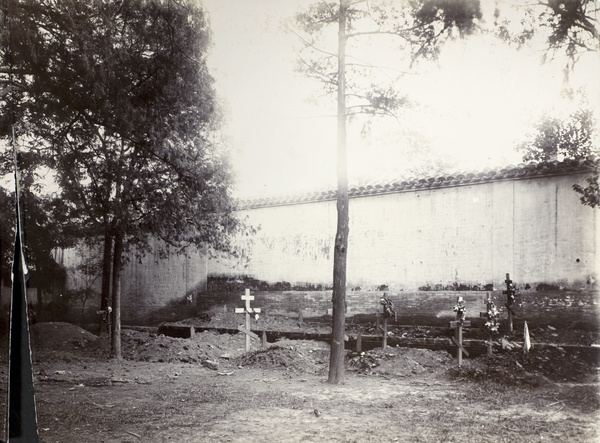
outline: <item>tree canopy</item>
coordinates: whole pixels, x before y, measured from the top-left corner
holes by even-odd
[[[3,10],[7,32],[3,33],[1,85],[11,90],[0,102],[4,122],[13,119],[22,143],[55,171],[61,195],[70,205],[70,215],[78,219],[84,218],[99,234],[109,219],[114,228],[124,229],[132,240],[143,241],[147,234],[157,235],[174,244],[185,241],[209,243],[220,249],[228,246],[224,235],[236,224],[227,212],[232,208],[227,191],[231,183],[228,161],[210,140],[211,132],[218,123],[214,89],[204,59],[209,41],[209,31],[203,12],[190,2],[159,1],[100,2],[68,0],[62,2],[6,0]]]
[[[0,113],[5,135],[8,121],[16,128],[20,143],[37,156],[38,163],[54,171],[64,214],[84,227],[88,239],[102,236],[112,239],[115,269],[120,270],[124,251],[133,246],[142,253],[149,248],[151,238],[158,237],[179,251],[190,245],[229,250],[229,236],[238,226],[230,196],[231,173],[227,157],[221,148],[211,140],[219,121],[213,82],[205,62],[210,33],[204,12],[192,1],[97,1],[5,0],[2,10],[5,31],[1,35],[1,86],[5,93],[0,100]]]
[[[518,149],[524,153],[523,161],[550,161],[567,159],[580,160],[588,160],[598,156],[598,149],[595,145],[595,129],[596,123],[591,108],[581,108],[569,115],[567,119],[562,119],[553,115],[546,114],[536,123],[533,133],[524,141],[520,143]]]
[[[599,36],[598,14],[600,10],[599,4],[594,0],[527,0],[518,2],[514,5],[497,6],[495,13],[495,21],[493,29],[496,35],[506,42],[520,47],[541,36],[545,41],[546,49],[543,54],[543,59],[566,56],[565,74],[572,70],[582,55],[591,52],[598,52]],[[509,17],[510,6],[517,10],[516,19]]]

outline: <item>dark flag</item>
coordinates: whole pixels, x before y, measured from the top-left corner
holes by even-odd
[[[19,185],[15,151],[16,220],[17,224],[15,240],[14,256],[12,272],[13,274],[10,325],[9,368],[9,376],[7,418],[7,437],[8,443],[15,443],[19,442],[34,443],[39,442],[36,408],[35,404],[29,328],[28,322],[26,281],[28,273],[24,258],[22,244],[22,229],[19,198]]]

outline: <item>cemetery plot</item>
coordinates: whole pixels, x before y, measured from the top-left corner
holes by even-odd
[[[101,339],[75,326],[62,323],[40,323],[32,326],[34,345],[33,358],[41,440],[55,442],[147,441],[152,442],[175,441],[183,443],[229,441],[233,442],[264,441],[263,437],[282,442],[319,441],[386,441],[406,442],[455,441],[479,436],[484,441],[563,441],[594,442],[598,436],[597,420],[599,411],[597,367],[577,354],[567,357],[559,345],[543,349],[535,346],[525,355],[522,349],[494,353],[492,357],[465,358],[459,368],[453,352],[389,346],[361,352],[347,351],[345,384],[335,386],[325,383],[330,348],[326,342],[309,340],[281,340],[262,348],[259,340],[250,352],[245,351],[245,334],[234,329],[230,335],[208,331],[197,332],[190,338],[169,337],[148,331],[123,330],[123,362],[108,360],[109,343],[105,334]]]

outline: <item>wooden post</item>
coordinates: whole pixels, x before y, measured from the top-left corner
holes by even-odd
[[[361,352],[362,350],[362,330],[360,330],[357,337],[356,344],[356,352]]]
[[[513,333],[513,316],[512,305],[514,301],[514,290],[512,286],[512,281],[510,278],[510,274],[506,272],[506,279],[505,281],[507,289],[503,293],[507,295],[507,302],[505,306],[507,307],[508,313],[509,332]]]
[[[493,347],[492,349],[493,344],[492,337],[492,333],[490,332],[487,343],[487,355],[490,356],[493,354]],[[487,311],[486,316],[487,314],[489,318],[489,314],[492,304],[491,293],[487,291],[486,303]]]
[[[387,336],[388,336],[387,332],[388,318],[385,316],[384,315],[383,322],[383,338],[382,347],[384,350],[387,346]]]
[[[480,317],[486,318],[489,323],[492,319],[490,316],[490,314],[493,304],[491,297],[491,293],[487,291],[486,306],[486,312],[480,312]],[[493,355],[493,350],[492,331],[488,329],[488,340],[486,341],[487,349],[487,355]]]
[[[249,289],[246,289],[245,294],[246,295],[245,302],[246,306],[245,319],[245,328],[248,332],[249,331],[251,330],[250,319],[250,315],[248,311],[248,310],[250,306],[250,302]],[[245,338],[245,349],[247,353],[250,349],[250,335],[246,333]]]
[[[262,335],[262,346],[265,347],[268,345],[267,337],[266,335],[266,331],[263,330]]]
[[[456,337],[458,341],[459,344],[462,345],[462,337],[463,333],[462,328],[462,324],[460,324],[456,329]],[[459,345],[457,352],[458,364],[460,367],[462,364],[462,351]]]
[[[458,348],[457,352],[458,364],[460,367],[462,364],[462,356],[463,352],[466,356],[470,356],[468,352],[463,346],[462,342],[463,330],[462,331],[463,326],[470,326],[471,322],[464,319],[465,317],[464,302],[462,297],[457,297],[457,304],[454,309],[456,312],[456,320],[450,322],[450,327],[455,329],[455,337],[452,337],[452,341],[456,344]]]

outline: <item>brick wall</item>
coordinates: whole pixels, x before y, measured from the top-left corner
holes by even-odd
[[[205,252],[191,249],[185,255],[172,253],[164,257],[159,254],[161,246],[157,240],[152,244],[154,251],[139,258],[132,252],[122,272],[121,287],[122,324],[146,324],[168,320],[176,317],[195,301],[196,296],[207,288],[207,260]],[[75,249],[60,250],[59,261],[67,270],[67,289],[78,289],[84,284],[81,277],[74,269],[80,259]],[[98,278],[95,285],[98,297],[88,301],[85,317],[86,322],[94,321],[97,317],[95,313],[100,305],[101,278]],[[82,321],[78,306],[71,304],[66,318],[70,321]],[[95,254],[100,260],[102,253],[99,249]]]
[[[592,330],[600,330],[598,311],[598,291],[522,291],[512,306],[516,315],[515,326],[520,326],[526,320],[532,327],[552,325],[557,328],[577,328]],[[453,310],[458,296],[463,297],[467,310],[467,318],[472,321],[473,326],[483,326],[485,319],[478,315],[486,310],[487,291],[403,291],[401,292],[384,292],[392,301],[398,314],[397,324],[424,326],[446,326],[457,316]],[[326,316],[331,307],[331,291],[252,291],[253,297],[252,306],[261,308],[263,315],[281,315],[296,318],[301,309],[305,318]],[[347,306],[347,317],[363,318],[368,316],[372,321],[376,314],[384,312],[380,300],[384,291],[349,291],[346,296]],[[244,291],[223,293],[203,293],[199,295],[197,308],[201,311],[207,311],[216,307],[225,307],[229,312],[244,305],[240,298]],[[500,291],[489,291],[490,295],[501,315],[501,323],[505,328],[507,323],[506,296]]]
[[[129,262],[123,270],[122,281],[122,320],[123,324],[132,323],[147,322],[156,316],[156,312],[170,303],[175,306],[193,303],[196,296],[202,291],[206,290],[207,278],[207,256],[202,252],[191,250],[185,255],[170,254],[165,258],[161,257],[156,253],[147,255],[140,260],[134,259]]]

